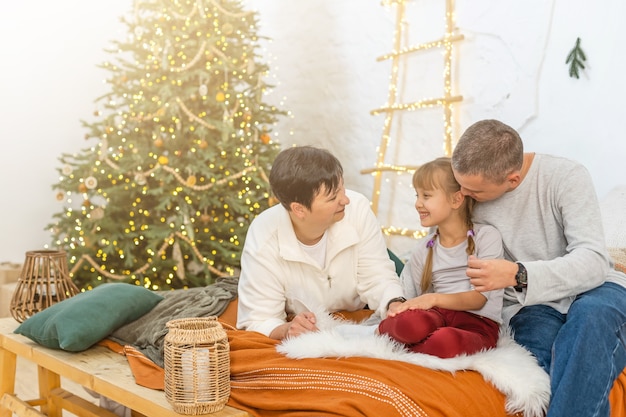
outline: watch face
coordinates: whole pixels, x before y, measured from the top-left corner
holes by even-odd
[[[521,274],[520,278],[520,282],[523,284],[527,284],[527,275],[525,272]]]
[[[518,272],[516,275],[516,279],[519,285],[526,285],[527,283],[527,272],[525,268],[522,264],[518,263]]]

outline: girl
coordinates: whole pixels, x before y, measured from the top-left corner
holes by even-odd
[[[410,351],[449,358],[462,354],[469,354],[495,347],[498,339],[503,297],[503,289],[480,293],[473,288],[466,273],[468,255],[476,255],[482,259],[503,257],[503,250],[500,233],[493,227],[488,225],[472,224],[471,216],[474,200],[464,196],[453,175],[450,158],[442,157],[422,165],[413,175],[413,185],[417,193],[415,207],[419,215],[421,225],[435,231],[419,241],[416,249],[402,271],[401,277],[406,296],[411,298],[401,303],[397,302],[390,303],[387,317],[379,324],[378,331],[406,345]]]

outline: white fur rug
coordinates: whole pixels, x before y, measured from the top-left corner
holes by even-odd
[[[377,326],[376,320],[370,320],[365,324],[357,325],[324,318],[329,315],[316,313],[319,332],[305,334],[295,338],[287,339],[277,346],[277,350],[288,357],[296,359],[326,357],[367,357],[403,361],[433,369],[451,372],[462,370],[473,370],[481,373],[485,380],[491,383],[506,396],[506,411],[510,414],[521,412],[527,417],[540,417],[544,415],[550,398],[550,388],[549,377],[537,363],[534,357],[514,341],[507,331],[502,331],[497,348],[471,355],[463,355],[448,359],[444,359],[429,355],[409,352],[401,345],[386,336],[376,335],[374,331]]]

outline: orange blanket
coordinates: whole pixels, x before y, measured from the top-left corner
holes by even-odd
[[[445,372],[440,372],[396,361],[357,358],[327,359],[320,358],[296,360],[288,359],[275,351],[275,342],[257,333],[237,331],[228,331],[231,348],[231,394],[229,405],[244,410],[255,416],[444,416],[506,416],[504,409],[504,396],[484,381],[481,375],[475,372],[460,372],[455,375]]]
[[[294,417],[315,416],[416,416],[424,417],[505,416],[505,396],[484,380],[479,373],[472,371],[452,373],[438,371],[402,362],[367,358],[317,358],[296,360],[287,358],[275,350],[277,342],[257,333],[234,330],[236,303],[232,303],[220,318],[228,333],[231,352],[231,394],[228,405],[247,411],[254,416],[290,416]],[[158,389],[163,387],[163,370],[127,347],[125,352],[138,384]],[[616,381],[610,396],[613,417],[626,417],[626,371]],[[107,345],[114,349],[116,345],[108,341]],[[118,351],[124,350],[118,345]]]

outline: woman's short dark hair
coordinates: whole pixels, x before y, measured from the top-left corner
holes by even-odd
[[[309,146],[299,146],[285,149],[279,153],[273,163],[269,178],[272,193],[287,210],[292,202],[297,202],[310,209],[313,201],[322,188],[328,193],[333,193],[341,186],[343,177],[343,167],[337,158],[327,150]]]

